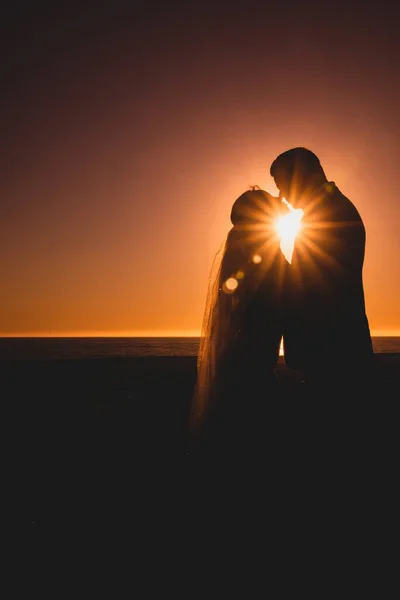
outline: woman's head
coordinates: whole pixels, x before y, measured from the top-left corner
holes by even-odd
[[[242,194],[233,204],[231,212],[231,221],[234,226],[247,224],[254,225],[265,223],[266,220],[277,206],[280,205],[280,200],[267,192],[258,188],[258,186],[254,186]]]

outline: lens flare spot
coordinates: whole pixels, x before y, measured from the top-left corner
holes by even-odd
[[[261,263],[262,259],[262,258],[259,254],[255,254],[254,256],[253,254],[252,261],[256,264],[257,264]]]
[[[243,279],[245,274],[244,273],[242,270],[239,270],[236,274],[236,279],[239,279],[237,280]]]
[[[225,293],[230,294],[234,292],[237,289],[238,285],[238,281],[236,278],[232,277],[226,280],[223,285],[222,288]]]

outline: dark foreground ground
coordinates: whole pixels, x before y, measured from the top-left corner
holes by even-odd
[[[309,404],[298,373],[288,370],[283,363],[277,366],[281,382],[279,399],[275,399],[275,408],[264,415],[265,425],[255,418],[255,435],[265,435],[265,444],[253,455],[235,455],[235,465],[226,456],[224,465],[209,460],[208,467],[200,466],[188,450],[186,431],[188,409],[196,377],[196,359],[192,357],[168,357],[33,361],[0,361],[3,420],[6,442],[5,469],[10,478],[5,486],[15,512],[23,520],[41,522],[54,518],[59,520],[74,519],[80,522],[115,518],[119,516],[149,510],[152,503],[164,506],[170,501],[187,509],[193,484],[199,486],[206,497],[209,490],[222,485],[225,477],[231,474],[239,489],[249,489],[256,482],[260,489],[274,490],[283,485],[295,496],[302,486],[310,484],[320,488],[318,482],[341,494],[361,476],[374,488],[390,495],[390,480],[397,481],[399,404],[400,396],[400,354],[377,354],[378,386],[369,396],[355,399],[354,407],[349,413],[342,398],[325,410],[322,398],[319,407]]]

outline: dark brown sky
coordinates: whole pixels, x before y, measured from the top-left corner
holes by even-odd
[[[279,152],[297,145],[307,146],[319,156],[327,175],[356,205],[366,225],[367,243],[364,277],[368,315],[373,332],[400,332],[399,191],[397,186],[400,126],[399,43],[397,8],[385,2],[367,7],[364,2],[235,2],[214,3],[84,2],[61,9],[37,3],[32,10],[20,3],[3,14],[1,21],[1,51],[0,142],[2,173],[0,181],[0,334],[130,333],[191,332],[200,328],[209,268],[214,254],[227,231],[231,204],[252,183],[276,193],[268,167]]]

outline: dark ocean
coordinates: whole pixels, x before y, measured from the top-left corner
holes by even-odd
[[[55,359],[77,359],[115,357],[171,356],[197,356],[200,341],[198,337],[171,338],[159,337],[143,338],[131,337],[109,338],[92,337],[94,338],[0,338],[0,359],[36,359],[40,360]],[[373,345],[375,353],[400,353],[400,337],[372,337]]]

